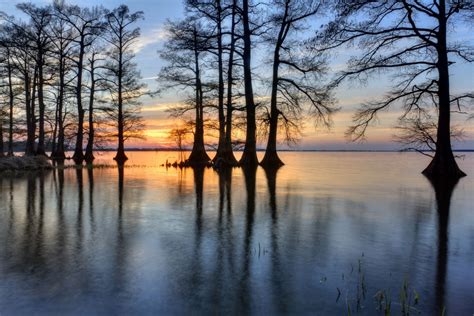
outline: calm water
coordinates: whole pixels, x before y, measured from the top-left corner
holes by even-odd
[[[428,162],[424,156],[406,153],[282,153],[282,157],[287,164],[276,173],[259,168],[254,172],[237,169],[219,174],[215,170],[169,169],[159,166],[167,159],[175,161],[177,153],[129,153],[128,168],[71,169],[11,177],[0,176],[0,314],[99,314],[204,313],[305,314],[347,314],[348,308],[355,314],[380,314],[375,296],[382,289],[391,300],[394,314],[401,313],[400,293],[406,280],[412,306],[426,315],[438,314],[445,306],[448,315],[473,315],[474,309],[474,153],[467,154],[459,165],[470,175],[460,180],[450,197],[448,192],[435,192],[430,182],[419,173]],[[103,154],[97,161],[111,163],[109,154]],[[414,290],[419,294],[418,304],[414,305]]]

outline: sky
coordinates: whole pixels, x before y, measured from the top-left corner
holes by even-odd
[[[351,117],[357,107],[365,101],[382,96],[390,87],[390,78],[383,74],[381,77],[373,77],[367,85],[362,86],[350,83],[346,83],[336,90],[335,95],[341,110],[333,116],[333,127],[329,130],[317,128],[309,117],[304,120],[303,136],[299,142],[290,148],[297,149],[338,150],[398,150],[401,146],[393,140],[395,133],[394,127],[400,112],[395,108],[380,114],[377,122],[369,128],[366,141],[359,143],[349,142],[344,133],[351,124]],[[136,24],[141,28],[141,36],[137,44],[136,53],[136,61],[144,82],[154,91],[157,87],[157,76],[161,68],[165,64],[160,58],[157,52],[161,47],[166,38],[163,26],[167,19],[175,20],[185,15],[182,0],[135,0],[131,1],[103,0],[72,0],[67,2],[84,6],[101,5],[109,9],[116,7],[123,3],[128,5],[131,11],[143,11],[145,19]],[[184,95],[174,92],[141,99],[143,104],[142,112],[146,126],[146,141],[130,141],[128,147],[164,147],[172,145],[167,136],[168,131],[178,123],[174,120],[169,118],[166,110],[170,105],[178,103],[184,99]],[[451,68],[451,88],[453,92],[474,91],[474,63],[458,63]],[[454,124],[461,125],[465,132],[466,136],[462,142],[454,142],[453,147],[459,149],[474,149],[474,122],[467,123],[454,115],[453,120]],[[344,65],[346,59],[357,52],[346,49],[333,54],[337,57],[330,61],[330,67],[333,71],[340,70]],[[15,5],[23,1],[13,0],[0,0],[0,10],[13,15],[18,15]],[[471,30],[465,25],[455,31],[460,40],[474,43],[474,36]],[[253,59],[254,67],[261,68],[263,61],[257,57]],[[34,4],[47,4],[51,1],[41,0],[33,0]],[[262,149],[266,142],[262,141],[259,145]],[[281,144],[279,148],[289,148],[285,145]],[[320,21],[314,21],[315,25],[320,25]]]

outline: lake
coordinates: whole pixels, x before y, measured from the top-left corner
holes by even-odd
[[[277,171],[232,169],[218,172],[212,169],[178,169],[161,166],[167,159],[172,162],[178,158],[177,152],[129,152],[129,160],[123,169],[113,167],[113,153],[102,153],[95,162],[112,165],[93,169],[68,169],[0,177],[0,314],[267,314],[382,314],[386,308],[396,315],[406,311],[425,314],[471,315],[474,311],[474,153],[464,153],[458,164],[469,175],[459,181],[452,192],[436,190],[420,172],[428,163],[428,158],[415,153],[289,152],[280,153],[286,165]]]

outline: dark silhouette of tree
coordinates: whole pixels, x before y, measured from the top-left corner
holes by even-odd
[[[273,57],[270,111],[268,117],[269,125],[268,140],[265,155],[261,163],[264,167],[279,166],[283,164],[277,153],[277,139],[279,123],[284,127],[286,141],[293,141],[294,133],[298,134],[301,121],[301,117],[305,104],[309,104],[316,118],[318,123],[322,123],[326,126],[330,126],[330,116],[335,110],[328,89],[319,85],[322,75],[325,71],[325,62],[310,45],[305,44],[305,39],[296,34],[304,32],[309,19],[321,12],[321,5],[319,1],[309,0],[274,0],[272,6],[274,11],[270,19],[272,30],[267,40],[274,48]]]
[[[56,159],[65,159],[65,105],[67,94],[67,88],[68,84],[72,79],[69,78],[71,72],[74,49],[73,42],[75,34],[74,30],[70,23],[61,17],[67,9],[65,3],[58,1],[53,3],[53,14],[55,17],[51,24],[50,31],[52,38],[52,55],[55,60],[55,71],[57,71],[57,91],[55,115],[55,121],[53,135],[53,142],[51,158]]]
[[[186,139],[188,134],[190,134],[190,130],[186,127],[177,127],[179,128],[174,128],[170,130],[168,137],[176,144],[177,148],[179,151],[179,163],[183,163],[185,159],[184,154],[184,147]]]
[[[84,158],[87,163],[92,163],[95,158],[93,152],[94,152],[95,136],[95,118],[94,113],[96,97],[97,90],[102,88],[97,85],[101,85],[102,81],[100,76],[97,72],[101,69],[100,63],[104,60],[100,56],[100,50],[104,48],[100,46],[95,46],[97,47],[93,47],[89,57],[88,58],[88,68],[86,68],[89,73],[89,97],[88,120],[88,139]]]
[[[206,152],[204,141],[204,86],[202,82],[201,72],[202,54],[206,50],[208,43],[208,39],[200,23],[193,18],[186,18],[185,20],[177,22],[168,22],[166,28],[169,35],[168,39],[161,53],[161,57],[167,61],[168,65],[163,68],[160,73],[159,79],[163,84],[162,89],[168,89],[180,87],[192,91],[194,95],[187,104],[170,109],[173,116],[180,116],[193,109],[195,113],[194,141],[191,153],[187,161],[189,165],[201,165],[206,164],[211,160]]]
[[[114,159],[118,162],[123,162],[128,159],[125,153],[124,143],[127,138],[140,137],[143,126],[141,118],[139,114],[140,109],[139,105],[138,98],[143,95],[145,86],[139,82],[140,75],[133,60],[134,56],[133,51],[133,46],[140,35],[140,29],[132,27],[137,21],[143,18],[143,11],[131,13],[129,9],[126,5],[122,5],[117,8],[106,13],[107,27],[107,32],[104,38],[111,48],[107,53],[107,60],[104,66],[105,72],[103,77],[110,94],[112,106],[105,108],[107,112],[116,123],[118,143],[117,153]]]
[[[6,82],[2,83],[2,88],[7,90],[1,91],[8,96],[8,109],[3,109],[3,122],[5,122],[5,117],[8,117],[8,156],[13,156],[13,146],[14,122],[13,118],[14,114],[15,98],[17,94],[14,81],[15,77],[15,69],[13,59],[14,50],[13,50],[11,34],[10,35],[11,28],[7,26],[0,30],[0,63],[2,72],[1,77],[6,78]]]
[[[256,152],[256,106],[254,100],[254,95],[252,79],[251,48],[252,44],[251,38],[252,32],[250,19],[249,0],[242,0],[242,6],[239,11],[241,12],[243,33],[242,35],[244,44],[243,53],[243,67],[244,77],[245,95],[246,117],[246,138],[244,151],[240,160],[240,164],[252,166],[258,164],[258,160]]]
[[[35,61],[36,55],[35,51],[32,49],[33,45],[31,41],[32,36],[30,27],[25,23],[17,21],[12,17],[7,17],[9,23],[3,27],[3,33],[9,35],[3,37],[3,45],[10,47],[11,64],[18,80],[23,85],[22,89],[24,110],[25,114],[26,138],[25,155],[31,156],[36,154],[35,146],[36,128],[36,115],[35,106],[37,74],[37,69]]]
[[[30,3],[24,3],[17,5],[17,8],[27,15],[30,19],[30,23],[28,24],[29,32],[24,33],[29,35],[30,39],[30,49],[35,52],[34,56],[36,67],[37,80],[36,84],[39,114],[38,118],[39,128],[38,141],[36,151],[36,155],[46,155],[45,148],[45,111],[46,107],[44,94],[46,69],[47,63],[47,52],[48,52],[51,40],[48,31],[48,26],[51,20],[51,7],[38,7]]]
[[[216,57],[217,61],[217,75],[218,79],[217,88],[218,129],[218,142],[217,153],[213,160],[224,159],[225,139],[225,118],[224,99],[225,95],[224,74],[224,53],[223,32],[224,22],[226,15],[225,9],[223,6],[222,0],[188,0],[186,2],[188,10],[195,12],[196,16],[204,19],[213,31],[206,35],[212,41],[209,47],[208,51]]]
[[[75,64],[76,78],[76,87],[75,87],[78,122],[77,123],[77,128],[75,148],[73,158],[76,163],[80,163],[84,160],[83,147],[84,123],[85,111],[83,105],[83,95],[82,95],[84,83],[84,69],[85,57],[88,49],[102,32],[104,26],[101,21],[103,14],[103,9],[98,7],[88,8],[82,8],[78,6],[66,6],[64,10],[59,12],[61,18],[68,22],[74,30],[74,43],[77,50],[73,59]]]
[[[430,106],[437,106],[438,116],[436,142],[436,151],[432,161],[423,173],[431,177],[460,177],[466,175],[458,167],[451,149],[451,113],[453,105],[461,108],[473,98],[473,94],[452,95],[450,90],[449,69],[456,59],[471,63],[474,59],[473,50],[464,43],[452,43],[448,27],[456,27],[466,14],[472,13],[473,7],[472,3],[461,1],[431,1],[387,0],[383,1],[358,1],[354,2],[340,1],[335,6],[337,14],[336,21],[329,25],[325,39],[331,48],[338,47],[355,42],[363,48],[363,53],[350,60],[348,70],[344,71],[335,82],[336,85],[345,80],[358,79],[364,81],[372,74],[389,71],[399,71],[394,79],[394,88],[383,99],[364,104],[354,115],[354,124],[347,132],[356,140],[363,139],[367,128],[376,118],[379,112],[397,103],[403,105],[404,111],[401,118],[422,113]]]
[[[236,33],[236,29],[238,21],[237,18],[237,0],[232,0],[231,7],[231,11],[230,40],[228,57],[227,76],[227,86],[226,107],[225,130],[225,136],[224,147],[220,156],[223,159],[224,163],[230,166],[234,166],[238,164],[233,152],[232,141],[232,129],[233,125],[232,119],[234,107],[233,106],[233,101],[234,67],[236,48],[236,43],[239,37]]]

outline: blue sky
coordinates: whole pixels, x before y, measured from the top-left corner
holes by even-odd
[[[344,136],[344,132],[350,124],[351,115],[356,107],[364,101],[384,94],[390,88],[390,80],[385,74],[378,78],[374,77],[366,86],[355,85],[348,83],[344,85],[335,92],[342,110],[334,116],[334,127],[329,131],[314,128],[309,118],[305,123],[304,136],[297,148],[316,149],[397,149],[400,145],[393,142],[394,126],[398,112],[396,108],[382,114],[378,123],[369,130],[367,142],[361,143],[348,143]],[[163,31],[163,25],[167,19],[176,19],[183,16],[184,12],[182,1],[178,0],[143,0],[123,1],[107,0],[101,1],[87,0],[79,1],[73,0],[67,2],[84,6],[101,5],[110,9],[124,3],[128,5],[132,11],[144,11],[145,19],[137,24],[141,29],[142,36],[139,41],[136,56],[136,60],[144,81],[152,89],[156,87],[156,77],[163,65],[157,52],[166,37]],[[179,94],[170,93],[164,95],[143,99],[143,115],[147,121],[150,131],[155,131],[157,135],[164,135],[173,123],[168,118],[164,110],[171,104],[179,102],[183,98]],[[460,63],[451,68],[451,87],[453,92],[474,90],[474,64]],[[472,122],[468,124],[454,116],[454,124],[462,124],[467,136],[463,142],[453,144],[458,148],[474,148],[474,128]],[[334,53],[335,57],[331,63],[331,69],[339,69],[344,66],[345,60],[357,51],[345,50]],[[464,25],[455,31],[459,40],[472,43],[474,39],[473,33],[468,26]],[[14,5],[24,1],[12,0],[0,0],[0,10],[10,14],[19,15]],[[154,147],[159,146],[165,141],[153,136],[148,138],[147,142],[139,145]],[[256,68],[261,71],[264,61],[259,59],[258,51],[253,60]],[[31,1],[37,5],[50,3],[50,1]],[[315,25],[320,25],[321,21],[314,21]]]

